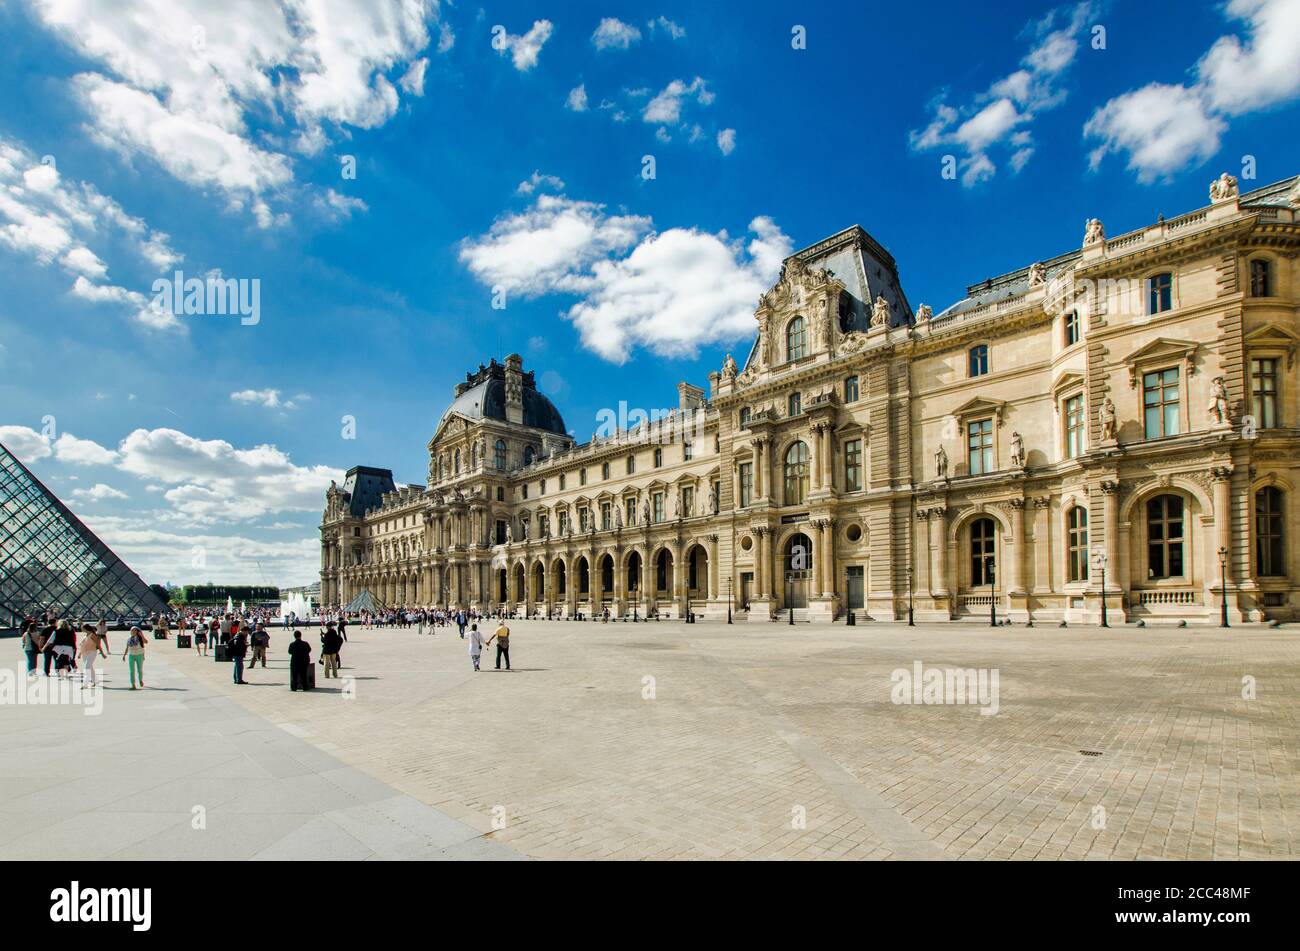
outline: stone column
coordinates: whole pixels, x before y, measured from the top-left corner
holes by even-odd
[[[767,598],[766,571],[766,539],[767,529],[759,527],[753,530],[755,541],[755,556],[754,560],[755,568],[755,598]]]
[[[934,569],[931,590],[932,595],[945,597],[949,594],[948,583],[948,550],[947,527],[947,510],[941,507],[930,510],[932,535],[932,544],[934,548]]]
[[[823,442],[823,459],[822,474],[823,478],[822,487],[827,490],[833,490],[835,482],[834,459],[834,430],[829,424],[824,427]]]
[[[819,423],[811,427],[813,445],[811,454],[811,474],[810,484],[813,491],[823,488],[823,451],[824,427]]]
[[[827,519],[823,524],[824,570],[822,577],[824,583],[822,589],[823,596],[830,597],[834,593],[837,582],[837,566],[835,556],[835,527],[836,523],[834,519]]]
[[[719,586],[718,547],[719,536],[715,534],[708,535],[709,545],[708,598],[716,600],[719,596]]]
[[[771,531],[769,536],[768,557],[768,576],[769,588],[768,595],[775,601],[777,597],[778,585],[778,576],[783,576],[784,567],[782,563],[778,546],[779,532]],[[779,589],[784,591],[783,584]]]
[[[1024,593],[1023,576],[1024,518],[1025,498],[1010,499],[1011,534],[1012,538],[1008,580],[1008,595],[1019,595]]]
[[[1117,589],[1123,590],[1124,585],[1119,573],[1120,569],[1118,555],[1119,550],[1118,483],[1111,481],[1103,481],[1100,485],[1103,495],[1103,517],[1104,547],[1106,558],[1106,569],[1108,577],[1107,591],[1113,586]]]
[[[826,522],[820,519],[812,523],[816,529],[816,539],[815,543],[816,551],[810,553],[813,563],[813,594],[824,596],[827,590],[824,585],[825,567],[823,563],[825,557],[826,543]]]
[[[766,480],[764,476],[764,452],[765,440],[760,438],[752,440],[753,454],[753,495],[755,501],[766,498]]]
[[[1229,467],[1217,467],[1212,470],[1213,484],[1213,496],[1216,543],[1212,558],[1214,569],[1214,584],[1221,586],[1223,577],[1220,571],[1218,549],[1227,549],[1226,578],[1227,583],[1230,587],[1234,582],[1233,549],[1231,530],[1231,510],[1230,481],[1233,470]]]

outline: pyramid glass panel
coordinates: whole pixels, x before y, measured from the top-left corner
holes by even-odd
[[[143,617],[168,609],[141,578],[133,572],[8,450],[0,443],[0,628],[17,627],[24,616],[50,610],[73,620],[96,621],[103,617],[111,622]]]

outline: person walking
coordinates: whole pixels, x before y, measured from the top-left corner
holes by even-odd
[[[75,666],[75,658],[77,646],[76,633],[69,622],[65,619],[61,619],[57,623],[48,648],[53,657],[57,678],[63,679],[66,670],[69,679]]]
[[[248,648],[248,637],[238,626],[234,624],[230,640],[227,646],[227,653],[232,662],[233,670],[233,684],[247,684],[243,677],[244,661]]]
[[[301,630],[294,630],[294,638],[287,649],[290,656],[290,691],[308,690],[308,678],[311,666],[311,646],[303,639]]]
[[[339,652],[343,642],[331,621],[321,636],[322,644],[322,657],[324,669],[324,676],[329,679],[332,675],[337,680],[340,663]]]
[[[48,616],[42,620],[37,622],[37,628],[39,632],[40,651],[43,657],[43,675],[48,677],[51,671],[51,667],[54,662],[54,637],[57,626],[53,619]]]
[[[252,657],[250,668],[255,668],[260,658],[264,670],[267,666],[266,657],[266,651],[270,643],[270,636],[263,622],[258,622],[257,626],[251,637]]]
[[[37,669],[37,659],[41,650],[39,630],[36,619],[28,617],[23,620],[21,630],[21,646],[26,656],[27,666],[27,675],[29,679],[35,677]]]
[[[199,656],[207,656],[208,634],[208,626],[206,620],[200,619],[194,629],[194,644],[196,652]]]
[[[123,658],[128,664],[131,691],[137,689],[136,683],[138,678],[140,689],[145,686],[143,675],[145,652],[148,639],[139,627],[132,627],[124,651]]]
[[[337,623],[337,629],[342,641],[345,643],[348,641],[347,634],[347,619],[346,614],[341,613]]]
[[[482,633],[479,629],[477,623],[470,626],[468,642],[469,653],[473,666],[473,668],[476,672],[480,670],[480,657],[483,647],[483,640]]]
[[[511,670],[509,651],[510,630],[503,619],[487,642],[489,647],[493,640],[497,640],[496,669],[500,671],[502,659],[504,658],[507,672]]]
[[[465,638],[466,625],[468,620],[464,611],[459,609],[456,617],[456,621],[461,639]]]
[[[87,624],[83,624],[82,629],[83,636],[79,649],[79,655],[82,659],[82,680],[83,686],[95,686],[95,664],[101,656],[107,658],[108,652],[106,638],[101,639],[96,629]]]

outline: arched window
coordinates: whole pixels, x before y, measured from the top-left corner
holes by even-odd
[[[526,446],[524,451],[523,460],[525,466],[529,466],[533,463],[535,456],[534,448],[531,446]]]
[[[1184,503],[1182,497],[1171,495],[1161,495],[1147,502],[1148,552],[1148,579],[1153,580],[1184,577]]]
[[[786,334],[787,350],[787,361],[793,361],[804,358],[808,355],[808,346],[806,325],[803,316],[796,316],[787,326]]]
[[[658,556],[656,566],[656,590],[667,592],[670,588],[669,565],[670,560],[668,550],[661,550]]]
[[[785,505],[800,505],[806,500],[809,489],[809,473],[808,469],[809,453],[807,445],[803,441],[798,441],[789,447],[786,453],[784,465],[785,489]]]
[[[506,444],[501,440],[496,440],[494,447],[494,467],[498,470],[505,470],[507,465]]]
[[[1265,487],[1257,492],[1255,498],[1257,575],[1264,577],[1276,577],[1286,575],[1285,560],[1283,501],[1282,491],[1274,487]]]
[[[1258,258],[1250,260],[1250,291],[1252,297],[1272,297],[1272,270],[1270,261],[1262,258]]]
[[[970,349],[968,356],[969,376],[976,377],[988,374],[989,370],[989,349],[987,345],[981,344]]]
[[[983,517],[972,522],[970,533],[971,557],[971,587],[990,586],[996,582],[995,530],[995,522],[991,518]]]
[[[1089,576],[1088,547],[1088,510],[1077,505],[1068,510],[1067,525],[1069,580],[1073,582],[1087,581]]]

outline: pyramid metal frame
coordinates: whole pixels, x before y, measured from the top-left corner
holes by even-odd
[[[6,447],[0,443],[0,629],[18,627],[23,617],[52,609],[58,616],[78,620],[118,622],[168,611],[167,605]]]
[[[378,600],[368,588],[364,588],[343,610],[352,613],[366,611],[373,613],[385,609],[383,603]]]

